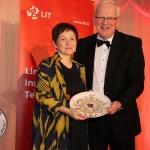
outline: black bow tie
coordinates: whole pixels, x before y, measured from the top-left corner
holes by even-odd
[[[107,44],[105,45],[109,48],[111,46],[109,41],[105,41],[98,39],[97,40],[97,47],[102,46],[100,45]]]

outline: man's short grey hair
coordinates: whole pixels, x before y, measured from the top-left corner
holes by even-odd
[[[116,6],[117,16],[118,18],[120,15],[120,9],[117,3],[113,0],[101,0],[96,6],[94,15],[95,14],[96,16],[99,6],[103,4],[109,4],[107,3],[112,4]]]

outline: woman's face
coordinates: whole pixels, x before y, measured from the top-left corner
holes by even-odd
[[[55,45],[56,49],[57,47],[57,51],[62,57],[62,55],[65,56],[70,56],[75,52],[77,44],[77,40],[74,32],[70,30],[66,31],[64,31],[64,32],[60,34]]]

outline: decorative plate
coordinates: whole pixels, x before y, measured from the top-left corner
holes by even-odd
[[[78,110],[85,115],[90,118],[93,118],[102,116],[108,113],[107,112],[107,111],[111,104],[111,103],[110,99],[106,96],[99,93],[97,92],[90,91],[86,92],[82,92],[73,96],[70,101],[70,108],[74,108]]]

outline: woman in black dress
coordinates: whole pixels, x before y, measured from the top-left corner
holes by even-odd
[[[46,58],[40,63],[36,77],[36,81],[35,94],[36,99],[34,107],[33,121],[32,132],[32,149],[35,150],[88,150],[87,122],[87,117],[82,114],[75,109],[69,107],[70,98],[74,95],[81,92],[86,90],[85,67],[73,60],[72,61],[72,56],[76,49],[78,37],[78,33],[76,29],[73,25],[66,23],[60,23],[55,26],[52,31],[52,38],[57,52],[52,57]]]

